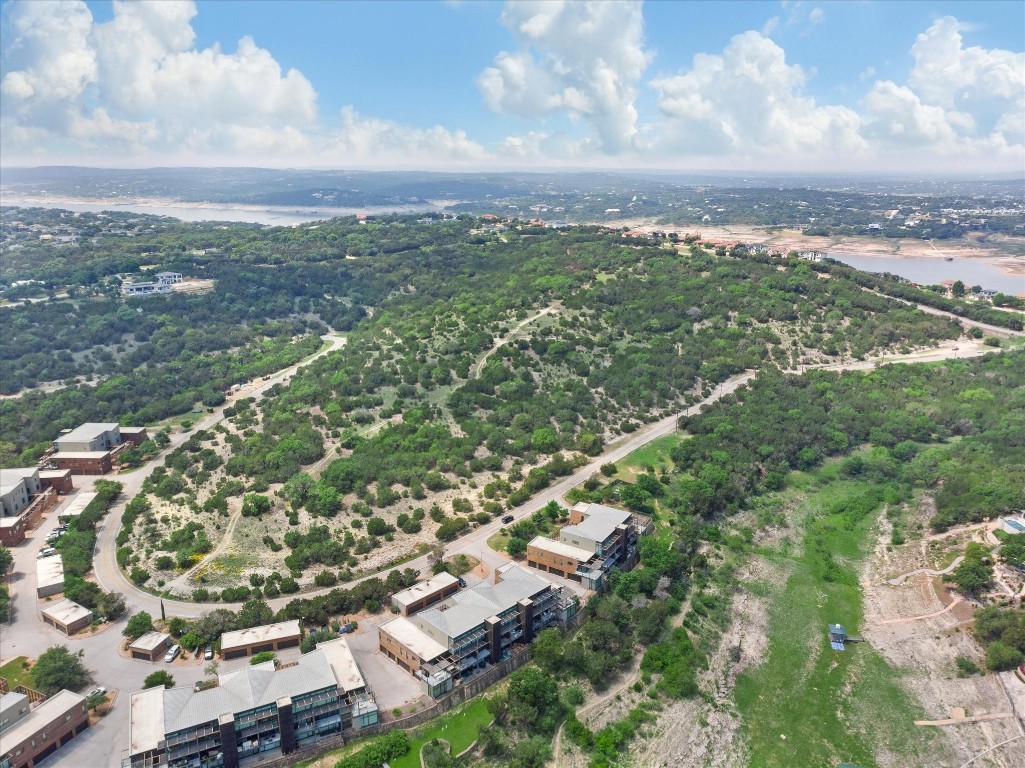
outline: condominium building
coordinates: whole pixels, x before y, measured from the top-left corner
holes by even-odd
[[[2,694],[0,700],[0,768],[31,768],[53,753],[89,726],[86,700],[82,695],[63,690],[33,706],[25,694],[13,692]]]
[[[452,689],[457,680],[469,677],[490,664],[495,664],[508,657],[514,643],[529,644],[541,629],[565,621],[576,612],[576,600],[547,580],[511,563],[495,571],[495,584],[483,582],[471,588],[457,592],[442,602],[408,617],[400,617],[379,626],[379,646],[383,653],[420,680],[427,694],[437,697]]]
[[[141,443],[148,438],[146,427],[123,427],[116,423],[86,423],[63,434],[53,442],[53,450],[44,455],[41,460],[41,466],[50,467],[60,470],[68,470],[80,474],[105,474],[111,471],[116,457],[121,451]]]
[[[344,638],[320,643],[314,651],[300,656],[297,662],[277,667],[273,661],[218,675],[218,686],[197,692],[191,687],[166,689],[159,687],[132,694],[130,705],[130,745],[122,760],[122,768],[234,768],[279,754],[287,754],[326,735],[358,730],[378,722],[378,708]]]
[[[570,524],[560,529],[558,541],[538,535],[527,544],[527,566],[581,583],[585,588],[599,591],[604,588],[612,568],[628,569],[637,562],[639,536],[644,530],[644,524],[632,513],[603,505],[582,503],[575,506],[570,512]]]

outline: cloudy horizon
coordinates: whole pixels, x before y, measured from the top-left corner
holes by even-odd
[[[62,2],[9,0],[3,4],[0,90],[0,159],[5,166],[80,165],[110,167],[231,166],[447,170],[620,170],[681,172],[850,173],[1025,173],[1025,62],[1020,3],[805,3],[643,4],[639,2],[355,3]]]

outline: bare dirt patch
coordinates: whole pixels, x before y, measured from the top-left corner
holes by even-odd
[[[977,526],[959,529],[898,547],[880,546],[866,563],[862,575],[865,611],[864,638],[894,667],[902,671],[901,684],[921,704],[928,720],[948,719],[955,708],[963,708],[969,716],[1011,711],[1012,705],[997,674],[958,677],[956,659],[963,656],[983,667],[983,653],[970,632],[974,605],[959,598],[942,584],[942,578],[920,573],[895,586],[886,582],[901,570],[946,565],[951,551],[963,551],[966,541],[984,536],[985,531]],[[921,726],[933,729],[959,764],[1023,732],[1015,717],[943,727]],[[972,765],[1008,767],[1025,765],[1025,738],[993,751]]]

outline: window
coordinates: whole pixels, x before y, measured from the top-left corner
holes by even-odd
[[[71,719],[71,714],[67,714],[65,717],[65,722],[69,722]]]

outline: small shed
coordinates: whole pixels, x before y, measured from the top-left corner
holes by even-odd
[[[129,645],[129,650],[132,658],[152,662],[161,659],[169,647],[171,638],[169,634],[155,631],[151,631],[141,636]]]
[[[43,621],[56,629],[69,636],[88,626],[92,622],[93,616],[92,611],[67,599],[63,599],[43,609],[41,613]]]

